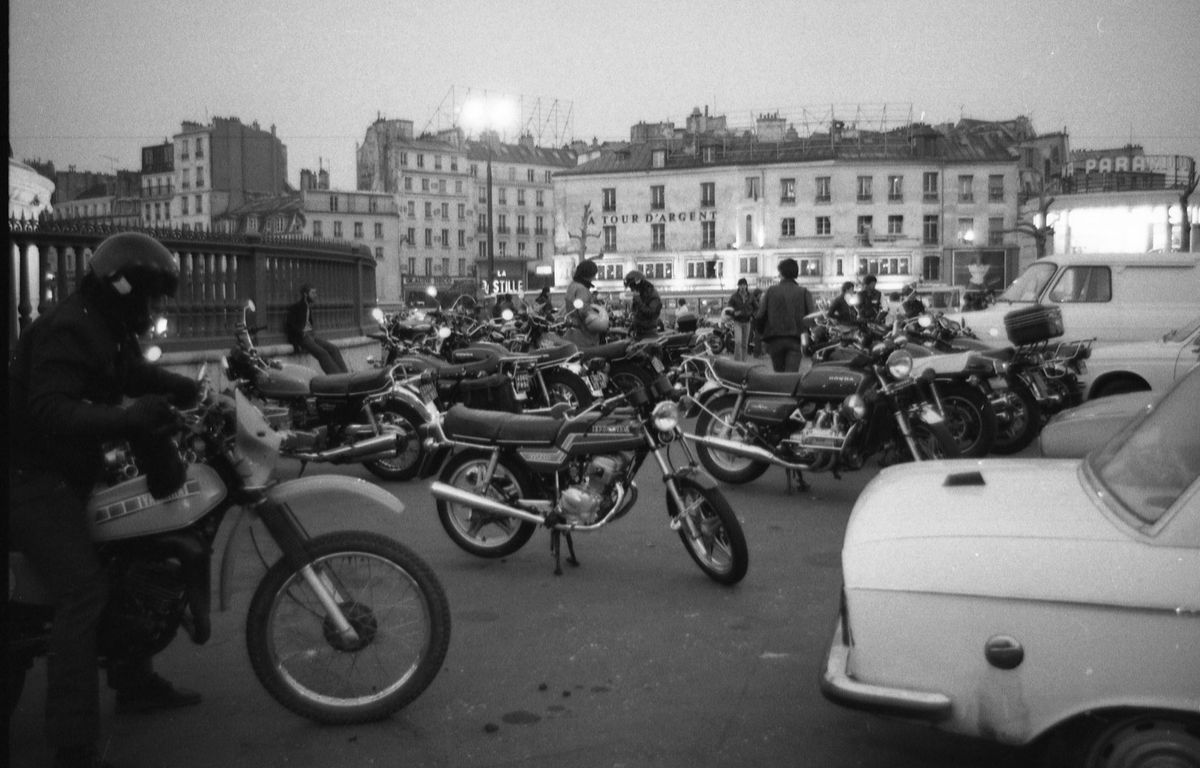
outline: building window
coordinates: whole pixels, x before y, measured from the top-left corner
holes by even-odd
[[[488,258],[487,243],[481,240],[478,244],[479,253],[478,258],[484,260]]]
[[[409,165],[408,154],[405,150],[400,153],[400,165],[405,167]]]
[[[603,201],[602,206],[602,210],[606,212],[616,211],[616,188],[603,188],[602,191]]]
[[[204,157],[203,138],[201,137],[197,137],[195,147],[195,157],[198,159]]]
[[[375,258],[378,260],[382,260],[384,257],[383,247],[375,247]]]
[[[443,202],[440,209],[443,220],[449,220],[449,202]]]
[[[706,146],[701,149],[701,157],[703,163],[713,163],[716,159],[716,148],[713,146]]]
[[[606,251],[613,252],[617,251],[617,230],[615,225],[605,225],[603,229],[604,247]]]
[[[450,275],[450,258],[443,258],[441,261],[440,270],[443,275]]]
[[[647,279],[656,280],[667,280],[673,277],[673,262],[644,262],[637,264],[637,269],[642,272]]]
[[[461,276],[465,276],[467,271],[466,266],[466,259],[460,258],[457,265],[458,266],[458,270],[457,274]]]
[[[871,258],[863,258],[859,260],[859,274],[866,275],[909,275],[909,257],[873,257]]]
[[[889,202],[903,202],[903,176],[897,175],[892,175],[888,177],[888,198]]]
[[[872,176],[857,176],[857,202],[870,202],[873,200],[872,189]]]
[[[433,230],[429,228],[425,228],[424,233],[424,243],[426,247],[431,247],[432,245]]]
[[[407,203],[407,213],[410,218],[415,218],[416,215],[415,210],[415,201],[409,200]]]
[[[745,243],[749,245],[753,243],[753,219],[752,215],[746,215],[744,225],[744,229]]]
[[[362,222],[354,222],[353,225],[354,238],[359,239],[363,238],[363,233],[364,231]]]
[[[417,168],[425,168],[425,155],[422,153],[417,153]]]
[[[343,229],[341,221],[333,221],[333,238],[343,238]]]
[[[552,183],[552,171],[546,170],[544,173],[544,183],[548,184]]]
[[[832,234],[831,223],[831,217],[827,216],[817,216],[815,222],[815,234],[821,236],[827,236]]]
[[[450,248],[449,229],[441,229],[441,246],[446,249]]]
[[[466,231],[460,228],[457,232],[458,237],[457,240],[457,246],[461,249],[465,248],[465,243]],[[462,271],[460,268],[460,274]]]
[[[666,151],[665,149],[656,149],[652,151],[652,168],[665,168]]]
[[[455,180],[455,195],[462,195],[464,191],[463,180]]]
[[[407,260],[407,275],[415,275],[416,271],[416,261],[415,257],[409,257]]]
[[[323,226],[322,221],[318,220],[314,220],[312,223],[312,232],[313,236],[318,238],[323,237]]]
[[[368,211],[372,213],[378,212],[379,208],[379,200],[373,196],[368,199]]]
[[[870,236],[873,228],[873,217],[868,215],[866,216],[857,216],[856,232],[860,235]]]
[[[974,219],[967,217],[957,219],[957,233],[956,237],[959,244],[966,244],[973,245],[975,237],[974,234]]]
[[[409,226],[406,233],[406,243],[411,247],[416,245],[415,234],[415,228]]]
[[[755,200],[759,199],[760,194],[759,177],[745,177],[745,194],[746,198]]]
[[[465,203],[457,203],[457,217],[460,222],[466,219],[466,214]]]
[[[661,210],[665,208],[665,186],[661,185],[654,185],[650,187],[651,197],[651,210]]]
[[[666,246],[665,239],[665,223],[655,223],[651,225],[652,231],[652,250],[665,250]]]
[[[517,206],[526,206],[526,191],[524,187],[517,189]]]
[[[608,264],[598,264],[599,270],[597,274],[597,279],[606,280],[621,280],[624,274],[623,269],[623,265],[610,263]]]
[[[403,186],[405,191],[412,191],[412,177],[406,175],[403,179]]]
[[[759,256],[739,256],[739,274],[757,274],[759,271]]]
[[[204,187],[204,169],[201,167],[197,167],[195,170],[196,183],[195,185],[197,189]]]
[[[445,179],[439,179],[437,183],[438,191],[439,194],[446,194],[447,188],[447,184]]]
[[[831,202],[831,177],[827,176],[820,176],[815,178],[815,203],[827,203]]]
[[[520,213],[517,217],[517,235],[523,235],[528,234],[528,231],[526,221],[526,216]]]
[[[442,155],[434,155],[434,170],[442,170]]]
[[[922,234],[923,243],[929,245],[935,245],[940,242],[939,225],[939,215],[923,215]]]
[[[988,245],[994,246],[1003,245],[1004,239],[1004,221],[1003,217],[989,217],[988,240]]]
[[[535,217],[535,235],[544,235],[546,232],[544,225],[544,217],[539,215]]]
[[[203,197],[200,195],[196,195],[194,199],[195,201],[195,212],[198,214],[203,213]]]
[[[787,204],[795,203],[796,199],[796,184],[794,178],[785,178],[781,180],[781,193],[780,203]]]
[[[903,215],[889,215],[887,225],[889,235],[903,235],[903,223],[904,219]]]
[[[537,207],[544,207],[544,194],[543,190],[535,190],[535,203]]]
[[[477,178],[479,169],[478,164],[472,163],[469,167],[469,175],[474,178]]]
[[[531,183],[535,181],[535,171],[532,167],[527,170],[527,181]]]
[[[498,204],[503,205],[507,205],[507,188],[503,187],[498,188]]]
[[[187,190],[191,188],[190,179],[190,170],[185,168],[181,173],[181,189]]]
[[[715,207],[715,182],[701,182],[701,207]]]
[[[486,233],[488,230],[488,226],[487,217],[486,213],[480,213],[478,216],[477,232]]]
[[[703,221],[701,224],[701,247],[715,247],[716,243],[716,237],[715,232],[716,230],[714,221]]]
[[[507,175],[509,181],[515,181],[516,177],[516,166],[511,166],[506,170],[508,171]]]
[[[478,198],[477,202],[481,204],[487,204],[487,186],[480,186],[478,189]]]
[[[421,178],[421,192],[430,192],[430,180],[427,178]]]
[[[536,257],[538,260],[542,260],[544,257],[544,243],[540,242],[535,243]]]
[[[498,251],[497,255],[503,258],[507,256],[507,241],[500,241],[498,244]]]
[[[973,183],[973,175],[960,175],[958,178],[958,201],[961,203],[967,203],[974,202]]]
[[[457,156],[451,156],[450,161],[450,170],[454,172],[458,172],[458,160]]]
[[[791,217],[784,217],[781,222],[781,237],[795,237],[795,218]]]
[[[988,186],[988,196],[989,202],[1004,202],[1004,179],[1003,175],[996,174],[994,175],[989,175]]]
[[[424,204],[424,218],[428,219],[432,218],[432,202],[426,201]]]
[[[923,172],[923,200],[927,202],[935,202],[939,200],[939,181],[937,172]]]
[[[427,256],[424,260],[424,272],[427,276],[433,274],[433,259]]]
[[[181,215],[188,215],[189,211],[188,208],[188,198],[184,195],[181,199]]]
[[[686,279],[716,279],[722,277],[723,273],[723,262],[715,256],[711,259],[703,259],[689,260],[685,263]]]
[[[922,263],[922,279],[930,281],[941,281],[941,256],[932,254],[923,256]]]
[[[499,214],[497,224],[497,232],[501,234],[509,234],[509,228],[507,222],[507,214]]]
[[[519,241],[517,245],[518,246],[518,250],[517,254],[518,258],[524,260],[528,254],[526,253],[527,247],[527,243],[523,241]]]
[[[339,198],[335,195],[331,195],[329,198],[329,209],[331,212],[335,212],[339,211],[340,207],[340,202]]]

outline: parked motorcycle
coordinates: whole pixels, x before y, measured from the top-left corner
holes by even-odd
[[[923,386],[932,376],[932,372],[913,378],[913,355],[905,349],[905,340],[890,340],[856,352],[858,357],[841,364],[814,365],[807,373],[774,373],[760,363],[737,363],[724,358],[692,356],[687,359],[704,368],[708,379],[692,400],[699,411],[694,434],[686,436],[695,443],[700,461],[713,476],[725,482],[743,484],[758,478],[772,464],[797,473],[803,470],[839,472],[860,469],[870,456],[879,454],[884,462],[958,457],[959,449],[938,409],[928,400]]]
[[[509,416],[457,406],[448,411],[429,437],[437,460],[431,464],[430,475],[441,465],[440,477],[431,487],[442,526],[457,546],[478,557],[497,558],[513,554],[529,541],[537,526],[549,527],[556,574],[561,574],[561,540],[567,540],[569,565],[577,565],[572,533],[597,531],[622,518],[633,506],[639,493],[634,477],[651,454],[663,472],[670,529],[677,531],[689,555],[706,575],[724,585],[742,580],[748,568],[748,550],[740,523],[716,483],[698,467],[679,427],[679,410],[670,380],[660,374],[650,392],[637,391],[604,399],[579,413],[562,418],[542,415]],[[669,449],[678,444],[685,454],[687,465],[675,467]]]
[[[250,663],[260,683],[283,707],[317,722],[337,725],[383,719],[416,699],[439,672],[448,648],[451,620],[445,592],[429,565],[400,542],[379,534],[348,529],[311,537],[302,521],[331,512],[399,516],[404,506],[392,495],[365,481],[332,474],[277,482],[274,478],[282,437],[239,390],[232,397],[208,395],[195,410],[184,412],[176,444],[188,464],[185,485],[167,498],[153,498],[131,452],[121,444],[106,452],[106,483],[97,487],[87,506],[88,521],[108,576],[110,598],[101,620],[98,641],[101,657],[137,650],[148,656],[168,647],[181,629],[198,645],[211,636],[211,573],[219,574],[220,609],[228,607],[236,543],[251,520],[261,521],[281,553],[255,587],[245,625]],[[20,552],[10,552],[6,660],[16,694],[33,659],[46,654],[53,621],[53,606],[48,590]],[[220,528],[227,520],[233,524],[220,564],[213,562],[212,549]]]

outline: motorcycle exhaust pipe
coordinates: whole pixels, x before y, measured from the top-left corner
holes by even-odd
[[[542,516],[504,504],[491,498],[460,489],[448,484],[436,480],[429,488],[435,499],[460,504],[491,513],[508,516],[539,525],[546,521]]]
[[[812,464],[793,463],[784,461],[765,449],[755,446],[720,438],[696,435],[684,432],[683,437],[696,443],[701,443],[712,449],[740,457],[770,464],[787,469],[804,470],[813,468]]]
[[[404,434],[388,434],[370,438],[352,444],[318,452],[293,452],[288,457],[310,462],[331,463],[344,463],[365,461],[374,458],[384,458],[397,456],[406,447],[409,437]]]

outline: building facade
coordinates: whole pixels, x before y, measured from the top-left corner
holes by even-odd
[[[394,195],[400,219],[400,266],[406,295],[421,295],[428,287],[449,288],[456,285],[484,293],[507,292],[522,289],[536,280],[539,264],[548,272],[553,260],[554,173],[575,165],[572,151],[538,148],[528,136],[515,144],[499,142],[493,134],[478,141],[466,139],[459,128],[415,136],[412,121],[379,119],[368,127],[364,141],[356,148],[358,189]],[[488,254],[488,165],[491,169],[492,254]],[[493,270],[495,281],[487,280]]]
[[[172,227],[171,213],[175,189],[174,161],[175,157],[174,143],[165,140],[162,144],[142,147],[141,175],[141,204],[142,210],[141,225],[147,227]]]
[[[588,258],[603,250],[599,288],[619,291],[624,273],[636,268],[672,295],[731,293],[740,277],[763,288],[776,280],[779,260],[793,257],[800,265],[801,282],[820,292],[835,292],[842,282],[876,274],[881,291],[895,290],[917,280],[965,285],[969,267],[984,262],[994,267],[994,280],[1006,282],[1015,275],[1018,249],[1013,229],[1017,220],[1018,174],[1013,146],[1032,132],[1026,122],[988,123],[967,122],[939,129],[913,124],[882,132],[858,131],[834,121],[826,131],[803,137],[773,114],[760,118],[752,133],[730,133],[723,119],[702,116],[718,130],[653,130],[641,123],[633,133],[635,141],[556,175],[556,286],[569,282],[585,235]]]

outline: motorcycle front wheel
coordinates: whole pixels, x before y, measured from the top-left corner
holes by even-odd
[[[679,519],[679,536],[691,558],[707,576],[721,584],[732,585],[743,579],[748,569],[748,550],[743,530],[729,503],[719,489],[707,487],[681,479],[677,486],[684,508],[678,511],[673,495],[668,494],[668,507],[674,517]],[[684,518],[690,520],[695,529],[694,534]]]
[[[390,481],[400,481],[409,480],[417,475],[423,460],[425,449],[417,427],[422,422],[410,407],[393,402],[383,404],[378,417],[381,434],[392,434],[402,430],[409,435],[404,450],[397,456],[363,462],[364,466],[373,474],[382,479]]]
[[[768,468],[770,464],[738,456],[709,447],[702,443],[696,442],[695,447],[698,458],[710,474],[720,481],[732,484],[743,484],[758,479]],[[698,436],[720,438],[745,443],[751,442],[745,429],[737,420],[735,411],[736,397],[732,395],[724,395],[711,400],[706,409],[701,411],[696,423],[695,432]]]
[[[536,527],[533,523],[440,499],[436,503],[439,520],[452,541],[465,551],[478,557],[493,558],[503,557],[518,551],[532,536]],[[458,454],[449,461],[441,473],[439,480],[456,488],[507,503],[513,499],[526,497],[531,488],[524,472],[512,466],[502,457],[498,460],[490,482],[486,481],[490,458],[489,453],[469,451]]]
[[[408,548],[386,537],[366,532],[343,532],[319,536],[308,542],[311,568],[332,594],[357,635],[354,639],[340,635],[302,573],[281,559],[270,568],[253,595],[247,621],[247,644],[251,665],[263,686],[284,707],[317,723],[348,724],[382,720],[410,703],[425,690],[442,666],[449,644],[451,619],[445,591],[429,566]]]
[[[911,428],[918,455],[913,455],[902,435],[897,435],[902,461],[924,461],[961,458],[958,443],[944,422],[931,424],[914,418],[911,423]]]
[[[947,427],[958,445],[961,457],[968,458],[982,457],[990,451],[995,439],[996,429],[996,415],[990,402],[981,390],[967,383],[956,382],[938,382],[939,395]]]
[[[998,415],[998,429],[990,452],[997,455],[1012,455],[1026,448],[1040,433],[1042,420],[1040,408],[1035,397],[1026,384],[1018,378],[1009,383],[1009,388],[1005,395],[1006,401],[1004,413]]]

